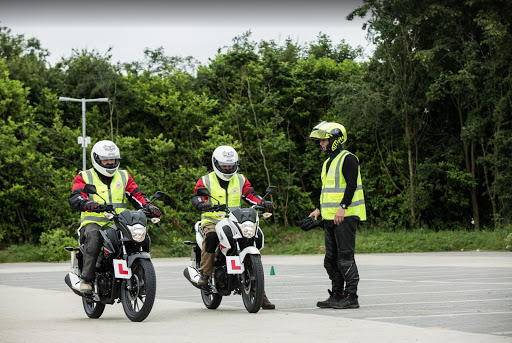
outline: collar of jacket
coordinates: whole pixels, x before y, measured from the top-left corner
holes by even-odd
[[[331,161],[340,153],[345,149],[343,148],[341,148],[332,153],[331,154],[329,158],[330,162]]]

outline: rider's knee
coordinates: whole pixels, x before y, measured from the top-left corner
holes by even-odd
[[[216,232],[208,232],[205,238],[205,251],[208,253],[215,253],[215,251],[219,242]]]
[[[102,237],[100,232],[98,231],[93,231],[88,233],[85,240],[85,245],[87,255],[96,256],[99,254],[102,244]]]

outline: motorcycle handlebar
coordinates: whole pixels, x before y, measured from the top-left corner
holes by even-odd
[[[266,211],[266,207],[259,205],[254,205],[253,208],[258,211]]]
[[[223,204],[219,205],[213,205],[211,208],[212,211],[217,212],[221,211],[224,212],[229,212],[229,209],[226,204]]]
[[[89,212],[99,213],[106,212],[110,212],[114,211],[113,205],[101,204],[96,208],[91,210],[86,211]]]

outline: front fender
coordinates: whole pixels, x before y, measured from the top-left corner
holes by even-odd
[[[130,269],[131,267],[131,266],[136,259],[151,259],[151,258],[150,254],[146,252],[141,252],[143,253],[136,253],[129,256],[128,256],[127,261],[127,265]]]
[[[252,246],[248,246],[240,252],[240,260],[242,264],[245,259],[245,256],[248,254],[260,255],[260,252],[256,247]]]

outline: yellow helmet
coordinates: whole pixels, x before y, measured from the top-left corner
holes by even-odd
[[[325,152],[330,153],[342,148],[342,146],[347,140],[347,135],[346,130],[343,125],[337,123],[324,121],[314,127],[309,136],[312,139],[316,139],[320,140],[325,139],[329,139],[329,143],[326,147]]]

